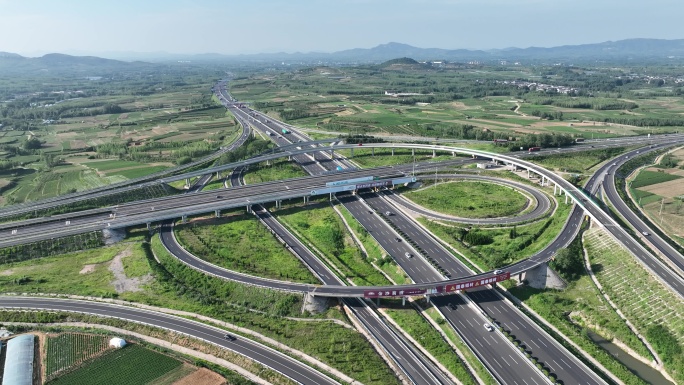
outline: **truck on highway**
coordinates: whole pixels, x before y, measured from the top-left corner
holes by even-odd
[[[528,152],[535,152],[540,151],[541,148],[539,147],[530,147],[528,150]]]
[[[290,132],[288,129],[284,128],[280,131],[284,134],[289,134]]]

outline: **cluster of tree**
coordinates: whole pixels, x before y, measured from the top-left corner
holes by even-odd
[[[659,324],[652,324],[646,331],[646,338],[654,347],[658,354],[664,362],[671,365],[676,363],[680,364],[684,363],[682,352],[682,348],[674,334],[664,326]]]
[[[10,170],[17,167],[21,166],[21,163],[19,162],[7,160],[0,160],[0,171],[3,171]]]
[[[545,98],[543,99],[533,99],[528,102],[539,105],[551,105],[563,108],[575,108],[601,110],[631,110],[639,107],[637,103],[619,100],[602,98]]]
[[[524,150],[532,147],[540,147],[544,148],[551,147],[562,147],[571,145],[574,143],[574,139],[568,135],[555,133],[544,133],[540,134],[528,134],[523,136],[516,141],[510,144],[509,150],[514,151],[519,151],[521,146]]]
[[[473,229],[469,231],[465,231],[461,239],[465,243],[469,244],[470,246],[485,245],[490,244],[494,241],[492,236],[488,234],[481,232],[476,229]]]
[[[664,155],[660,162],[660,166],[664,168],[674,168],[678,166],[679,162],[678,158],[674,156],[671,154],[667,154],[665,155]]]
[[[219,165],[226,164],[244,160],[265,152],[272,147],[272,143],[269,141],[250,137],[243,145],[232,151],[222,154],[215,164]]]
[[[344,138],[346,143],[348,144],[367,143],[384,143],[385,141],[381,138],[375,137],[370,135],[356,134],[355,135],[351,135],[347,136]]]
[[[538,110],[534,110],[530,112],[532,116],[539,117],[542,119],[549,120],[563,120],[563,113],[560,111],[547,112]]]
[[[550,266],[560,274],[565,280],[574,280],[584,273],[584,269],[583,250],[581,240],[578,236],[567,248],[558,250],[550,264]]]

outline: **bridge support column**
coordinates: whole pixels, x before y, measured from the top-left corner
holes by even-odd
[[[404,295],[402,298],[402,306],[403,308],[406,304],[406,298]]]
[[[288,161],[292,161],[292,156],[290,156],[292,155],[288,156]]]
[[[334,160],[334,150],[330,150],[330,156],[331,160]]]
[[[147,222],[149,223],[146,223],[146,227],[149,231],[151,227],[151,223]]]
[[[545,178],[546,177],[542,176],[541,181],[541,186],[544,187]]]
[[[376,306],[380,307],[380,297],[377,297],[376,300]]]
[[[190,178],[186,178],[185,180],[185,184],[186,188],[189,188],[190,186]]]
[[[185,215],[183,215],[181,219],[182,219],[182,223],[184,224],[187,223],[187,216]]]
[[[391,151],[391,155],[394,156],[394,148],[392,148]]]
[[[246,208],[247,213],[251,214],[253,213],[252,209],[252,205],[247,205]]]
[[[332,191],[329,195],[329,200],[332,201],[333,199],[333,195]]]
[[[216,178],[217,180],[220,179],[220,174],[218,170],[216,173]]]
[[[353,159],[354,155],[354,148],[351,148],[351,156]]]
[[[452,157],[455,157],[456,155],[456,153],[454,152],[452,152]]]
[[[221,216],[221,210],[215,210],[215,216],[216,218],[220,218]]]
[[[568,202],[568,196],[566,193],[565,198],[565,204],[569,203]]]
[[[436,156],[436,150],[433,149],[433,152],[432,157],[435,158]]]
[[[375,147],[373,147],[372,150],[372,156],[375,156]]]
[[[554,197],[557,193],[557,186],[558,188],[557,184],[554,184]]]
[[[282,208],[282,202],[281,200],[277,200],[276,203],[276,208],[278,209]]]
[[[271,166],[271,164],[270,160],[266,160],[266,164],[267,166]]]
[[[415,149],[412,148],[412,156],[415,156]]]
[[[527,169],[527,174],[528,180],[530,177],[530,171],[531,170]]]

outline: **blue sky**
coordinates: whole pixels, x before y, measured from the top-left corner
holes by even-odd
[[[354,48],[368,48],[388,42],[399,42],[421,47],[482,49],[537,46],[542,47],[599,42],[638,37],[673,39],[684,39],[684,0],[351,0],[282,0],[116,0],[0,0],[0,50],[32,56],[53,52],[80,54],[115,52],[221,53],[228,54],[271,52],[330,52]]]

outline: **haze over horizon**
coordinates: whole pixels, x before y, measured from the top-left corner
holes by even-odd
[[[32,57],[55,52],[79,55],[104,55],[120,52],[199,54],[203,53],[242,54],[284,52],[332,52],[355,48],[369,48],[390,42],[399,42],[422,48],[465,49],[500,49],[510,47],[544,47],[596,43],[634,38],[684,39],[684,28],[679,20],[684,10],[684,3],[677,0],[625,1],[556,0],[521,0],[514,3],[503,0],[380,0],[319,1],[306,0],[284,3],[273,0],[247,2],[212,0],[166,0],[99,2],[72,0],[53,2],[42,0],[0,0],[0,50]]]

